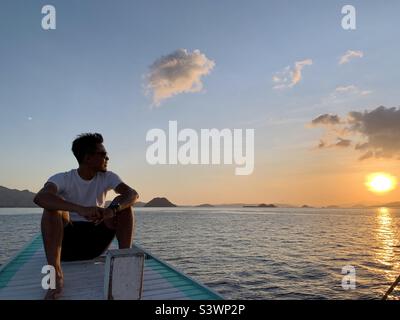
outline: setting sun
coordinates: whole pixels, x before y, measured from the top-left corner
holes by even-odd
[[[372,173],[374,174],[370,174],[367,178],[366,185],[370,191],[377,193],[383,193],[388,192],[396,188],[397,184],[396,178],[395,177],[385,173]]]

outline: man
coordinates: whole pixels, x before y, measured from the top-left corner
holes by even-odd
[[[109,158],[103,144],[103,137],[97,133],[80,134],[73,142],[72,151],[79,164],[79,168],[50,177],[44,186],[34,198],[34,202],[44,209],[41,224],[42,235],[48,264],[54,266],[56,273],[56,288],[48,290],[45,299],[56,299],[61,295],[63,287],[63,274],[60,261],[71,261],[92,259],[100,255],[105,251],[116,235],[120,249],[131,247],[134,228],[134,220],[131,206],[135,203],[138,198],[137,192],[124,183],[115,173],[106,170]],[[104,208],[106,194],[110,190],[114,190],[118,195],[108,208]]]

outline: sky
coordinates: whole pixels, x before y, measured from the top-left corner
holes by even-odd
[[[78,167],[70,149],[73,139],[82,132],[101,132],[110,156],[109,168],[139,192],[142,202],[163,195],[176,204],[225,203],[280,203],[322,205],[400,201],[399,188],[380,196],[365,187],[366,175],[375,172],[384,172],[399,178],[400,114],[398,94],[400,42],[396,41],[400,27],[398,1],[350,1],[356,10],[356,30],[342,29],[342,8],[348,1],[239,1],[233,0],[207,1],[67,0],[39,1],[1,0],[0,5],[0,138],[1,157],[0,185],[37,192],[51,175]],[[197,132],[203,129],[255,129],[254,171],[249,175],[235,176],[235,164],[207,165],[150,165],[146,158],[146,151],[151,143],[145,139],[148,131],[157,128],[168,131],[168,121],[177,121],[178,129],[191,128]],[[42,7],[49,4],[56,8],[56,30],[42,29]]]

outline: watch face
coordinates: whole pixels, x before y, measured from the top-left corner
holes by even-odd
[[[113,204],[111,207],[113,210],[118,211],[120,209],[120,205],[118,202],[117,204]]]

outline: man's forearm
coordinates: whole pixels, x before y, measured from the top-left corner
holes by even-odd
[[[128,193],[122,194],[116,197],[113,201],[113,203],[119,202],[120,208],[119,210],[122,210],[131,207],[132,207],[139,197],[139,196],[136,191],[132,190],[134,191]]]
[[[60,197],[54,194],[50,193],[41,193],[43,194],[39,194],[34,198],[34,202],[39,206],[45,209],[50,210],[59,210],[66,211],[79,212],[82,207],[76,204],[66,201]]]

